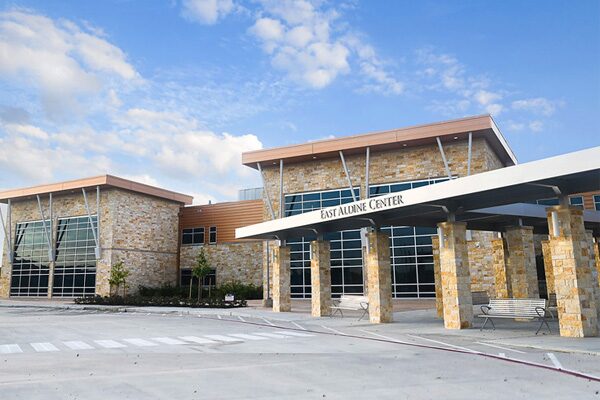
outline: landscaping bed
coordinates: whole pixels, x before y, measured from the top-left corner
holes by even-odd
[[[74,303],[81,304],[127,306],[145,306],[168,307],[212,308],[229,308],[246,307],[248,302],[244,299],[238,299],[231,301],[227,301],[223,299],[213,298],[208,298],[199,300],[195,299],[190,299],[178,297],[167,297],[157,296],[149,297],[137,295],[123,296],[114,295],[110,296],[100,296],[76,298]]]

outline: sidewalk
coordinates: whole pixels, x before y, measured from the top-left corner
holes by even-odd
[[[358,321],[359,313],[345,313],[345,318],[333,318],[327,317],[315,318],[310,315],[310,300],[292,300],[292,312],[276,313],[269,309],[263,307],[260,300],[248,301],[248,307],[227,309],[174,307],[151,307],[80,305],[68,300],[55,300],[39,299],[25,300],[3,299],[0,303],[0,308],[16,308],[71,310],[89,310],[154,314],[164,315],[168,314],[237,317],[271,321],[273,323],[290,323],[301,324],[308,329],[330,328],[350,334],[361,335],[366,331],[401,339],[407,335],[417,335],[457,343],[480,341],[501,345],[523,347],[552,351],[589,354],[600,356],[600,337],[588,338],[563,338],[558,335],[558,321],[550,321],[552,333],[543,330],[536,337],[535,332],[538,326],[536,322],[517,322],[510,319],[497,322],[497,329],[478,330],[484,320],[475,317],[474,329],[448,330],[444,328],[442,320],[435,316],[434,300],[394,300],[394,322],[389,324],[371,324],[366,320]]]

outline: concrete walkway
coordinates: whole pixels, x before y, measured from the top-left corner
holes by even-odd
[[[361,313],[355,312],[345,313],[345,318],[315,318],[310,315],[310,300],[292,300],[292,312],[277,313],[261,306],[261,301],[249,301],[249,306],[244,308],[223,309],[174,307],[144,307],[80,305],[68,300],[53,300],[41,299],[25,300],[5,299],[0,301],[0,307],[17,308],[57,309],[91,311],[144,313],[149,314],[174,314],[221,318],[236,318],[254,320],[276,325],[300,325],[302,329],[317,330],[326,330],[351,335],[362,335],[369,334],[395,338],[418,337],[447,344],[452,347],[463,347],[471,343],[484,343],[490,345],[520,347],[572,353],[579,353],[600,356],[600,337],[575,339],[559,337],[557,320],[550,321],[551,333],[544,329],[536,336],[538,322],[519,322],[511,320],[504,320],[496,322],[497,329],[478,329],[483,323],[483,319],[475,318],[475,325],[474,329],[458,330],[448,330],[444,328],[442,319],[436,318],[433,299],[419,300],[394,300],[394,322],[389,324],[370,324],[367,320],[357,321]],[[475,306],[475,314],[479,314],[479,306]]]

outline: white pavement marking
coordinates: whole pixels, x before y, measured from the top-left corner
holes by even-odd
[[[292,321],[291,323],[297,327],[302,330],[306,330],[307,329],[298,324]]]
[[[203,335],[206,337],[210,339],[223,342],[244,342],[240,339],[234,338],[222,335]]]
[[[44,343],[30,343],[31,346],[38,352],[51,352],[60,351],[57,347],[52,344],[47,342],[42,342]]]
[[[221,315],[217,315],[217,317],[220,321],[222,319]]]
[[[183,340],[200,344],[213,344],[218,342],[211,340],[194,336],[184,336],[178,338]]]
[[[95,340],[95,343],[105,348],[111,349],[112,348],[123,348],[128,346],[113,340]]]
[[[504,353],[499,353],[499,356],[505,358],[506,358],[506,354]]]
[[[312,337],[315,335],[310,334],[297,332],[293,331],[277,331],[278,334],[293,336],[300,337]]]
[[[8,344],[4,345],[0,345],[0,354],[22,353],[22,349],[16,344]]]
[[[127,338],[129,339],[124,339],[122,340],[126,342],[139,347],[145,347],[158,346],[158,344],[144,339],[138,338]]]
[[[481,342],[474,342],[481,345],[482,345],[496,348],[504,350],[522,354],[527,354],[527,353],[522,351],[505,347],[497,345]]]
[[[79,350],[94,349],[94,347],[82,341],[65,341],[62,343],[71,349],[75,350]]]
[[[260,336],[245,334],[242,333],[238,334],[229,334],[229,336],[237,337],[242,339],[251,340],[268,340],[268,338]]]
[[[247,322],[240,316],[238,316],[238,319],[243,322]]]
[[[275,326],[274,324],[265,318],[261,318],[263,317],[260,318],[269,324],[269,325],[274,326]]]
[[[253,332],[253,334],[263,336],[270,338],[281,339],[287,338],[286,336],[274,333],[260,332]]]
[[[362,332],[372,335],[380,337],[384,339],[389,340],[400,343],[407,343],[402,341],[401,340],[386,336],[376,333],[360,329],[358,329]]]
[[[327,327],[323,325],[320,326],[323,328],[329,330],[337,334],[346,336],[346,334],[340,331],[336,330],[332,328]]]
[[[427,341],[439,344],[453,348],[454,348],[473,353],[477,353],[477,351],[468,348],[447,343],[431,339],[424,338],[419,336],[408,334],[407,335],[407,336]]]
[[[557,369],[563,369],[563,367],[562,365],[553,353],[547,353],[548,356],[554,365]]]
[[[152,340],[165,344],[172,345],[179,345],[186,344],[185,342],[180,340],[167,337],[155,337],[157,338],[152,338]]]

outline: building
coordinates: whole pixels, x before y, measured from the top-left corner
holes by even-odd
[[[192,197],[111,176],[106,175],[97,177],[2,192],[0,198],[9,205],[7,218],[6,241],[0,277],[0,296],[28,296],[69,297],[98,294],[107,296],[109,289],[108,278],[111,266],[122,260],[130,269],[129,285],[134,289],[140,285],[157,286],[175,282],[177,278],[178,238],[179,211],[181,207],[192,202]]]
[[[110,176],[104,176],[30,188],[0,192],[0,202],[10,203],[10,212],[4,222],[7,238],[0,278],[0,296],[43,296],[66,297],[109,293],[108,276],[111,266],[120,259],[131,269],[130,290],[135,291],[139,285],[150,286],[188,284],[198,250],[204,248],[215,273],[211,280],[217,284],[233,281],[263,285],[265,298],[270,295],[272,242],[236,239],[234,231],[240,227],[299,214],[322,208],[441,182],[513,165],[518,162],[490,115],[457,120],[242,153],[243,164],[260,172],[264,188],[241,191],[240,201],[194,206],[189,196]],[[415,226],[387,226],[383,229],[390,235],[393,297],[435,297],[433,229]],[[334,295],[363,292],[365,285],[363,269],[365,253],[364,231],[357,229],[327,234],[331,244],[331,290]],[[496,236],[493,232],[470,231],[468,236],[469,262],[473,290],[494,295],[493,240]],[[303,236],[291,239],[291,291],[294,298],[310,298],[310,243],[315,233],[308,232]],[[600,209],[600,193],[586,193],[571,198],[572,203],[591,209]],[[535,241],[538,259],[538,276],[544,288],[542,236]],[[551,204],[555,199],[539,199],[540,204]]]

